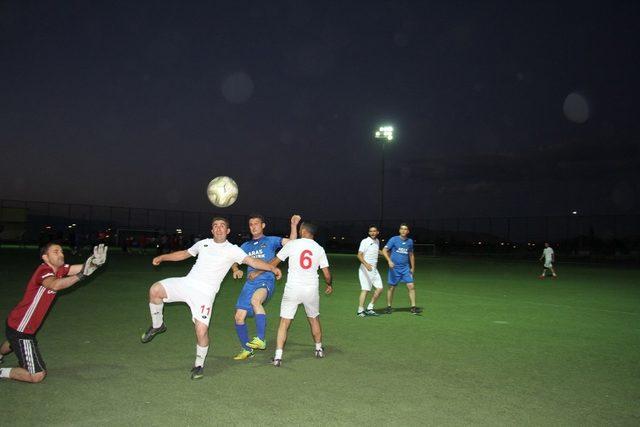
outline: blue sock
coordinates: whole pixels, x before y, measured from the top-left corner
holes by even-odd
[[[237,335],[239,340],[242,347],[243,348],[247,350],[251,349],[245,344],[249,341],[248,330],[246,323],[244,324],[235,324]]]
[[[256,313],[255,318],[257,333],[258,338],[259,338],[264,341],[265,340],[266,320],[266,314],[257,314]]]

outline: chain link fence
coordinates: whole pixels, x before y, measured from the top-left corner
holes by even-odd
[[[317,239],[331,251],[353,252],[371,224],[380,226],[382,242],[396,234],[401,222],[409,223],[413,240],[434,255],[461,254],[513,254],[528,255],[541,251],[543,242],[550,242],[558,251],[566,256],[586,258],[593,257],[640,258],[640,215],[568,215],[564,216],[522,217],[483,217],[389,219],[380,224],[376,221],[351,220],[331,221],[318,221],[319,231]],[[85,246],[100,241],[125,249],[163,246],[162,250],[188,247],[195,239],[210,237],[211,219],[215,216],[225,216],[231,224],[230,242],[239,243],[250,238],[247,223],[249,215],[228,215],[220,211],[201,212],[91,205],[9,200],[0,200],[0,244],[43,244],[54,239],[72,246]],[[268,234],[287,236],[289,232],[289,218],[267,217]]]

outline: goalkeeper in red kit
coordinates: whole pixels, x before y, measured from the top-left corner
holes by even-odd
[[[64,254],[61,246],[55,243],[49,243],[42,248],[41,253],[42,264],[36,269],[28,283],[22,300],[11,311],[6,321],[6,340],[0,346],[0,364],[5,355],[14,352],[18,360],[19,367],[11,368],[0,368],[0,380],[5,378],[21,381],[35,383],[41,382],[46,377],[46,367],[39,350],[36,335],[59,291],[74,285],[87,276],[91,275],[106,262],[107,247],[103,245],[96,246],[92,255],[82,264],[70,265],[64,263]]]

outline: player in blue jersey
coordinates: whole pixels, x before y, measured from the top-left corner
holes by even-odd
[[[235,322],[236,331],[242,348],[240,353],[235,356],[234,360],[245,360],[253,356],[255,349],[262,350],[266,348],[265,332],[266,328],[266,314],[263,304],[271,298],[275,290],[275,277],[273,273],[248,267],[247,272],[247,278],[236,303]],[[297,238],[297,226],[301,218],[299,215],[292,215],[291,220],[291,226],[289,238],[284,238],[273,236],[264,236],[264,230],[266,225],[263,215],[254,214],[249,217],[249,228],[252,238],[240,247],[250,256],[268,262],[274,258],[278,250],[288,242]],[[256,335],[250,342],[246,320],[247,316],[255,318],[256,328]],[[243,277],[243,272],[235,263],[232,267],[234,278],[238,279]]]
[[[416,301],[414,281],[413,275],[415,271],[415,260],[413,248],[413,240],[407,236],[410,231],[407,223],[401,223],[399,230],[399,235],[391,238],[383,248],[382,253],[389,265],[388,278],[387,303],[386,313],[391,315],[392,309],[392,302],[395,289],[398,284],[402,282],[406,283],[411,306],[411,314],[417,314],[421,311],[416,305]]]

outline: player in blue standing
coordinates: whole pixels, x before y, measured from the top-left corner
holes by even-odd
[[[416,305],[416,301],[414,281],[413,275],[415,271],[415,260],[413,248],[413,240],[408,237],[409,231],[409,226],[405,223],[401,223],[399,230],[399,235],[390,238],[384,247],[382,253],[389,265],[388,277],[387,306],[385,313],[391,314],[393,297],[396,286],[403,281],[406,284],[411,305],[411,314],[418,314],[421,310]]]
[[[247,272],[247,278],[236,303],[235,322],[236,330],[242,349],[233,359],[238,360],[246,360],[254,355],[254,350],[264,350],[266,346],[265,334],[266,326],[266,312],[263,306],[272,296],[275,290],[275,277],[273,273],[248,267]],[[284,238],[273,236],[264,236],[264,230],[266,225],[263,215],[254,214],[249,217],[249,228],[252,238],[240,247],[250,256],[268,262],[274,258],[278,250],[288,242],[297,238],[297,226],[301,219],[300,215],[293,215],[290,222],[291,226],[289,238]],[[246,317],[254,317],[256,325],[256,335],[250,342]],[[232,267],[234,278],[238,279],[243,277],[243,272],[235,263]]]

